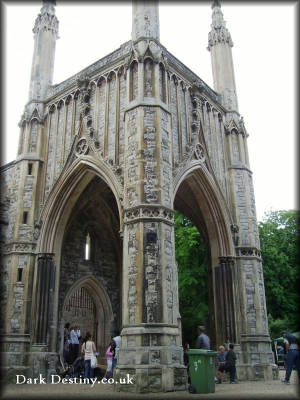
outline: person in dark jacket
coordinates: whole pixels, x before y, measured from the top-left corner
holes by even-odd
[[[229,345],[229,349],[226,355],[225,360],[225,367],[226,371],[230,373],[230,382],[231,384],[235,384],[236,366],[235,366],[237,358],[237,357],[233,349],[234,349],[234,345],[230,343]]]
[[[298,374],[299,381],[300,380],[299,367],[299,339],[290,333],[283,331],[282,335],[285,340],[285,347],[287,355],[286,362],[286,373],[285,378],[282,382],[286,384],[289,384],[290,375],[291,375],[294,364],[297,370]]]

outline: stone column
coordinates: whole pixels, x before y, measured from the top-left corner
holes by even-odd
[[[181,390],[186,388],[186,370],[183,364],[183,354],[178,323],[178,303],[177,270],[175,260],[173,211],[171,202],[172,194],[171,144],[170,115],[167,105],[160,100],[158,90],[153,90],[159,86],[157,68],[148,60],[139,59],[139,75],[144,72],[144,62],[147,63],[147,73],[135,78],[139,81],[143,78],[143,85],[140,81],[137,99],[130,102],[125,114],[125,144],[124,203],[123,278],[123,328],[121,334],[122,339],[116,372],[117,379],[128,374],[134,377],[134,385],[118,385],[117,390],[123,391],[146,392]]]
[[[49,345],[54,333],[53,326],[54,299],[55,285],[55,267],[53,259],[53,254],[45,254],[40,255],[38,258],[37,273],[36,286],[37,287],[36,294],[36,316],[35,339],[35,344],[44,345]]]
[[[214,268],[214,274],[216,303],[217,339],[217,343],[226,343],[230,342],[235,343],[237,342],[235,310],[235,301],[234,278],[234,259],[231,257],[220,257],[220,264]]]

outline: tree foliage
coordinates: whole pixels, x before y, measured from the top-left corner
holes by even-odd
[[[188,219],[178,212],[175,213],[175,232],[176,260],[178,264],[179,305],[182,322],[182,326],[183,340],[194,346],[197,325],[206,323],[208,316],[208,303],[207,274],[206,270],[207,260],[205,246],[200,234],[195,226]]]
[[[273,338],[280,336],[283,329],[297,332],[299,320],[299,225],[299,211],[290,210],[288,211],[278,211],[267,213],[262,222],[259,223],[259,231],[261,246],[267,307],[270,333]]]
[[[259,231],[261,246],[269,326],[271,337],[275,338],[281,336],[282,330],[299,331],[299,215],[299,211],[278,211],[267,213],[264,218],[259,224]],[[179,304],[182,321],[183,340],[194,345],[196,325],[205,324],[208,319],[207,259],[205,246],[200,234],[192,222],[177,211],[175,217],[175,232],[176,258],[178,265]]]

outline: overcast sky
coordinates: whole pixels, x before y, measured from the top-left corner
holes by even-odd
[[[234,43],[233,53],[239,108],[249,134],[248,143],[251,167],[253,174],[258,219],[261,220],[265,211],[297,208],[296,199],[296,124],[295,120],[296,72],[296,28],[297,2],[262,3],[222,2],[222,10]],[[54,76],[54,83],[59,83],[116,49],[131,38],[131,3],[120,3],[92,2],[63,2],[57,1],[56,14],[59,20],[59,39],[57,43]],[[4,109],[5,149],[3,163],[11,162],[16,156],[19,131],[18,124],[28,98],[30,73],[33,50],[33,28],[35,19],[40,10],[42,2],[26,3],[28,2],[3,2],[5,39],[4,56],[4,74],[6,87],[3,105]],[[210,54],[207,50],[207,38],[210,27],[212,10],[209,2],[170,2],[166,3],[160,2],[160,41],[167,49],[209,85],[213,88]]]

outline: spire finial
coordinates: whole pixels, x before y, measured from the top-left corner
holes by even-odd
[[[226,27],[226,22],[224,21],[223,14],[221,8],[220,1],[214,0],[212,6],[213,11],[212,15],[212,19],[211,30],[209,33],[208,44],[208,50],[210,50],[215,44],[220,43],[228,43],[231,48],[233,44],[230,33]]]
[[[217,7],[221,8],[221,4],[220,0],[213,0],[212,4],[212,8],[213,10],[216,6]]]
[[[132,3],[132,40],[135,41],[141,38],[151,38],[160,41],[159,22],[158,0],[145,1],[135,0]]]
[[[55,13],[55,7],[56,1],[48,0],[42,2],[42,7],[35,21],[35,24],[33,29],[35,46],[34,44],[34,55],[33,53],[29,97],[29,101],[39,101],[45,98],[47,90],[52,83],[53,79],[56,40],[58,39],[58,27],[59,23]]]
[[[212,66],[214,83],[214,89],[221,94],[223,105],[229,110],[233,110],[238,111],[238,107],[232,56],[231,48],[233,44],[230,33],[226,27],[226,23],[223,17],[220,5],[220,1],[214,0],[212,6],[212,19],[211,30],[208,36],[208,49],[211,53]]]
[[[58,21],[56,16],[55,15],[55,9],[56,1],[54,0],[43,0],[43,5],[40,11],[40,13],[36,19],[34,29],[33,27],[33,31],[35,34],[40,30],[49,30],[55,33],[57,39],[58,37]]]

